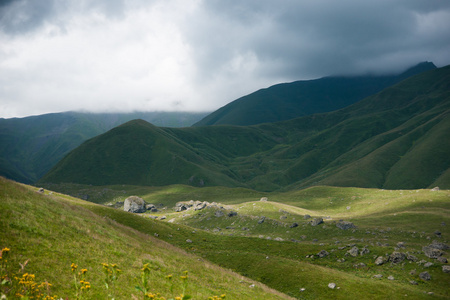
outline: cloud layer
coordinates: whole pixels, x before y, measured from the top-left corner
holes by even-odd
[[[9,0],[0,2],[0,117],[10,117],[70,110],[105,111],[162,110],[210,111],[257,89],[281,82],[340,74],[385,73],[398,72],[421,61],[432,61],[438,66],[450,65],[450,1],[428,0],[387,0],[371,1],[349,0],[340,1],[328,0],[295,1],[251,0],[242,1],[202,0],[110,0],[92,1],[66,0]]]

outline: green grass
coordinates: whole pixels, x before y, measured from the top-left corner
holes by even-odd
[[[143,215],[133,215],[101,206],[88,206],[94,213],[149,235],[158,234],[161,239],[207,260],[263,283],[290,296],[302,299],[332,298],[341,299],[358,299],[370,296],[374,299],[403,298],[405,294],[414,299],[429,298],[428,292],[433,292],[436,298],[445,299],[450,296],[450,291],[447,287],[448,275],[442,272],[440,263],[426,257],[422,252],[422,247],[429,244],[435,239],[448,244],[450,234],[449,225],[441,226],[442,222],[450,225],[450,194],[448,190],[435,191],[425,190],[389,190],[329,187],[315,187],[297,191],[264,193],[238,188],[197,188],[177,185],[165,187],[101,187],[127,190],[127,196],[136,191],[145,199],[164,204],[166,209],[155,215],[167,217],[165,221],[151,221]],[[375,257],[393,253],[398,242],[404,242],[406,246],[399,251],[412,253],[419,259],[435,263],[430,269],[409,260],[399,265],[386,264],[381,266],[374,265]],[[175,202],[192,200],[222,203],[226,211],[236,211],[239,215],[232,217],[215,217],[216,209],[190,210],[177,213],[172,210]],[[345,254],[354,244],[359,248],[367,247],[371,253],[354,258]],[[334,225],[340,218],[356,224],[356,230],[341,230]],[[316,217],[324,217],[325,223],[315,227],[302,217],[306,214]],[[417,275],[426,270],[433,276],[431,281],[422,281]],[[331,254],[325,258],[317,258],[320,250],[326,250]],[[328,282],[335,282],[341,289],[333,290],[327,288]],[[434,233],[437,229],[443,234],[440,239]],[[264,223],[257,224],[262,215],[266,217]],[[372,278],[377,274],[383,274],[383,279]],[[409,284],[411,280],[418,281],[418,286]],[[391,275],[396,278],[393,282],[386,278]],[[294,222],[299,223],[298,227],[290,228]],[[267,197],[269,201],[260,201],[260,197]],[[365,267],[354,267],[363,262]],[[409,275],[412,270],[416,270],[415,275]],[[95,191],[100,187],[90,187]],[[193,243],[186,243],[187,238]],[[307,289],[301,293],[300,288]]]
[[[170,286],[164,276],[173,274],[176,280],[185,270],[189,271],[188,293],[196,299],[206,299],[211,296],[225,293],[229,299],[281,299],[287,297],[271,292],[266,287],[256,284],[256,288],[248,288],[252,281],[220,268],[152,236],[164,224],[66,196],[47,192],[43,195],[33,188],[16,184],[0,178],[0,212],[1,218],[0,245],[2,249],[6,247],[11,249],[9,264],[14,272],[20,269],[19,263],[29,262],[25,271],[36,275],[37,281],[47,281],[53,284],[52,292],[60,297],[74,299],[73,278],[70,267],[71,263],[75,263],[81,268],[88,268],[87,278],[92,287],[89,293],[89,299],[106,298],[107,292],[104,287],[101,263],[116,263],[123,271],[117,282],[117,299],[130,299],[132,295],[139,295],[134,287],[139,284],[140,270],[144,263],[150,263],[159,269],[151,272],[151,290],[166,295],[170,295]],[[154,230],[147,233],[121,225],[120,219],[131,221],[142,221]],[[113,215],[119,212],[118,220],[107,217],[109,212]],[[175,287],[174,293],[181,293],[179,282]],[[101,210],[103,215],[96,214],[96,210]],[[169,232],[177,232],[172,227]],[[240,283],[243,279],[246,283]]]

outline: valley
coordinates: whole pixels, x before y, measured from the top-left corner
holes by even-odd
[[[162,187],[117,186],[91,187],[87,186],[65,187],[84,192],[92,203],[46,190],[40,194],[37,189],[2,180],[2,213],[3,231],[1,240],[4,247],[5,237],[11,248],[21,252],[23,259],[30,259],[30,266],[52,282],[70,275],[60,271],[56,276],[45,265],[57,255],[59,269],[69,269],[71,259],[93,271],[100,261],[116,262],[121,267],[130,266],[129,275],[119,277],[118,281],[135,281],[139,266],[144,262],[154,261],[170,273],[185,268],[193,279],[190,287],[195,299],[206,299],[205,292],[211,294],[226,294],[228,299],[272,299],[293,297],[297,299],[359,299],[364,296],[373,299],[399,298],[424,299],[430,297],[445,299],[450,296],[448,286],[449,274],[442,271],[449,265],[435,258],[428,257],[424,247],[432,245],[449,245],[450,195],[448,190],[389,190],[331,187],[315,187],[297,191],[264,193],[240,188],[197,188],[181,185]],[[159,211],[139,214],[124,212],[121,203],[131,195],[136,195],[157,206]],[[198,210],[192,208],[179,212],[174,211],[178,202],[208,201],[210,205]],[[154,271],[152,275],[153,288],[165,293],[169,290],[163,279],[162,271]],[[266,294],[251,281],[259,282],[286,295]],[[230,270],[217,272],[200,266],[208,262]],[[78,251],[89,253],[87,257],[69,249],[82,240],[84,245]],[[221,276],[212,280],[213,284],[204,291],[203,283],[208,276]],[[236,277],[233,287],[222,285],[233,280],[224,278],[225,273]],[[96,295],[104,294],[97,279],[93,280]],[[53,289],[70,294],[70,284]],[[345,221],[353,225],[344,230],[336,226]],[[155,253],[157,244],[172,250]],[[135,293],[121,284],[121,294]],[[320,218],[324,222],[312,227],[311,221]],[[60,222],[72,222],[70,227],[61,227]],[[424,272],[430,275],[430,280],[422,279]],[[31,245],[39,240],[40,250]],[[138,246],[145,241],[149,246]],[[445,259],[449,250],[443,250]],[[21,205],[14,205],[21,198]],[[335,288],[327,287],[334,282]],[[117,208],[108,207],[117,203]]]

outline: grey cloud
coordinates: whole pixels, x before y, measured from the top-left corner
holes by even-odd
[[[192,28],[197,36],[195,43],[200,50],[201,56],[197,57],[199,63],[210,69],[226,64],[236,52],[252,51],[262,63],[271,64],[275,69],[261,69],[268,74],[260,75],[273,76],[282,75],[293,78],[298,77],[323,76],[330,74],[342,74],[346,73],[396,71],[428,58],[429,53],[437,52],[441,49],[450,50],[450,20],[438,28],[425,32],[420,28],[419,19],[437,11],[450,13],[450,1],[338,1],[325,0],[321,1],[239,1],[235,2],[223,1],[206,1],[205,6],[206,13],[215,16],[209,23]],[[394,54],[404,52],[403,58]],[[217,38],[207,39],[217,33]],[[220,29],[222,22],[227,25]],[[272,72],[282,72],[277,75]]]

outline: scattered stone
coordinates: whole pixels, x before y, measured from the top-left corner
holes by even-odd
[[[238,213],[234,211],[230,211],[227,215],[229,217],[237,216],[238,214]]]
[[[418,260],[419,259],[415,256],[408,253],[406,257],[406,259],[410,261],[417,262]]]
[[[391,274],[389,277],[388,275],[388,280],[395,280],[395,279]]]
[[[264,197],[260,198],[260,201],[265,202],[269,201],[268,200],[268,198],[267,197]]]
[[[445,250],[450,249],[450,246],[446,244],[439,242],[435,240],[428,246],[434,248],[434,249]]]
[[[280,220],[284,220],[287,219],[287,216],[283,215],[281,217],[280,215]]]
[[[375,260],[375,264],[377,265],[381,265],[384,264],[387,260],[382,256],[380,256]]]
[[[353,229],[357,227],[351,222],[347,221],[340,221],[336,223],[336,227],[337,227],[343,230]]]
[[[188,243],[192,243],[192,240],[188,239],[185,241]]]
[[[308,214],[305,214],[303,218],[306,220],[311,218],[312,217]]]
[[[248,287],[253,288],[255,287],[255,284],[252,284]]]
[[[164,220],[168,217],[164,216],[163,216],[159,219],[162,220]]]
[[[44,193],[45,189],[44,191],[44,188],[39,188],[38,191],[40,193]]]
[[[437,260],[441,263],[447,263],[448,261],[446,257],[440,256],[442,257],[438,257]]]
[[[365,268],[366,266],[366,264],[365,264],[361,262],[362,263],[359,263],[352,266],[355,268]]]
[[[214,215],[216,216],[214,217],[223,217],[225,215],[223,211],[221,210],[217,210]]]
[[[304,288],[300,288],[300,292],[303,292],[307,289]]]
[[[190,207],[187,204],[179,202],[179,203],[176,204],[175,209],[176,212],[180,212],[188,209]]]
[[[145,207],[146,210],[151,210],[157,207],[153,204],[146,204]]]
[[[267,217],[263,216],[258,220],[258,224],[260,224],[264,223],[264,222],[266,218]]]
[[[290,225],[290,228],[294,228],[299,226],[299,224],[294,222],[294,223]]]
[[[347,210],[351,210],[349,209],[352,207],[348,206],[346,208]]]
[[[409,274],[413,276],[416,275],[417,272],[416,269],[414,269],[410,271]]]
[[[284,241],[284,239],[280,237],[277,237],[273,240],[278,241]]]
[[[433,188],[432,187],[431,191],[438,191],[441,189],[437,186]]]
[[[359,252],[359,249],[356,246],[352,247],[349,251],[348,249],[347,253],[354,257],[358,256]]]
[[[442,267],[442,271],[445,273],[450,273],[450,266],[449,265],[445,265],[443,266]]]
[[[389,257],[389,261],[394,264],[396,264],[400,263],[405,260],[406,256],[406,254],[401,252],[394,251]]]
[[[398,248],[405,248],[405,243],[403,242],[398,242],[397,245]]]
[[[441,226],[446,226],[446,223],[445,222],[441,222]]]
[[[311,226],[316,226],[323,223],[323,219],[321,218],[315,218],[311,221],[310,225],[311,223]]]
[[[383,275],[382,274],[378,274],[373,276],[374,278],[378,278],[379,279],[383,277]]]
[[[360,255],[363,255],[371,253],[370,252],[370,251],[367,247],[363,247],[360,251]]]
[[[437,229],[434,233],[437,237],[441,237],[441,232],[438,230]]]
[[[416,281],[412,280],[410,281],[409,281],[411,285],[418,285],[418,283]]]
[[[321,250],[318,254],[319,257],[321,258],[325,257],[329,255],[329,254],[330,253],[325,250]]]
[[[156,237],[159,237],[159,234],[158,233],[154,233],[155,238]]]
[[[328,286],[330,289],[335,289],[336,288],[336,284],[334,283],[329,283]]]
[[[142,213],[146,211],[145,207],[145,203],[143,199],[139,197],[135,196],[131,196],[124,200],[124,211],[135,213]]]
[[[429,267],[433,266],[433,263],[429,262],[425,263],[424,266],[425,268],[429,268]]]
[[[419,278],[423,279],[421,280],[429,281],[431,279],[431,275],[427,272],[426,271],[419,274]]]
[[[443,251],[437,248],[435,248],[431,245],[429,246],[424,246],[422,249],[424,253],[427,257],[435,259],[443,255],[444,253]]]

